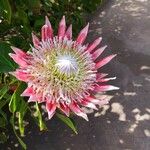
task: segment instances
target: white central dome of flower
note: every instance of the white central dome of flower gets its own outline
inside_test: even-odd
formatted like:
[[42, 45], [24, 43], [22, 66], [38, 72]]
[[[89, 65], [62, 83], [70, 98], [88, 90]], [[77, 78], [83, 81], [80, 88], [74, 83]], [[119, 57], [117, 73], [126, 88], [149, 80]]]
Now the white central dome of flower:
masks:
[[62, 55], [64, 56], [59, 56], [57, 57], [55, 66], [58, 68], [61, 73], [65, 73], [66, 75], [70, 75], [76, 72], [77, 72], [78, 68], [78, 66], [76, 60], [76, 59], [69, 55]]

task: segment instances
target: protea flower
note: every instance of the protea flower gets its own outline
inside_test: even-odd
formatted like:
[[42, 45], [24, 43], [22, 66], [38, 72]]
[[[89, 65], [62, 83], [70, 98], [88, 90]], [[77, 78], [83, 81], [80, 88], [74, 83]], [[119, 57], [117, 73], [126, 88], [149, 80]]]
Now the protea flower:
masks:
[[96, 59], [99, 57], [106, 47], [106, 46], [96, 49], [96, 48], [101, 42], [102, 38], [100, 37], [90, 44], [83, 44], [87, 36], [89, 25], [88, 23], [80, 32], [75, 41], [72, 38], [72, 24], [66, 29], [65, 17], [63, 17], [59, 24], [58, 32], [58, 36], [53, 36], [53, 30], [50, 22], [46, 16], [45, 24], [41, 30], [41, 40], [33, 34], [32, 35], [33, 44], [32, 51], [28, 51], [27, 53], [20, 49], [13, 47], [12, 48], [15, 54], [10, 54], [11, 58], [20, 66], [15, 72], [11, 73], [19, 80], [26, 82], [28, 86], [26, 90], [22, 94], [22, 96], [29, 96], [29, 102], [45, 103], [48, 114], [49, 120], [55, 113], [57, 107], [59, 109], [69, 117], [70, 111], [71, 111], [87, 120], [89, 120], [85, 112], [81, 108], [81, 106], [89, 107], [95, 109], [97, 109], [96, 105], [102, 105], [107, 103], [107, 100], [100, 100], [95, 98], [92, 93], [95, 92], [101, 92], [119, 89], [116, 87], [111, 85], [103, 84], [110, 80], [116, 78], [103, 78], [108, 74], [99, 73], [98, 70], [117, 55], [111, 55], [101, 60]]

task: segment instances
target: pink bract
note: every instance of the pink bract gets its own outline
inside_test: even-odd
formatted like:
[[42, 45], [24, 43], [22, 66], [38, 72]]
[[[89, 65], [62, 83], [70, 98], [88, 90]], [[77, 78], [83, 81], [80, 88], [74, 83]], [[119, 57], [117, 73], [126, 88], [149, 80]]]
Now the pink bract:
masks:
[[32, 34], [33, 45], [32, 51], [24, 52], [23, 50], [13, 47], [12, 46], [12, 50], [16, 53], [10, 55], [15, 62], [20, 66], [15, 72], [11, 73], [19, 80], [26, 82], [28, 86], [26, 90], [22, 94], [22, 96], [29, 96], [29, 102], [45, 103], [49, 118], [50, 119], [55, 113], [57, 108], [61, 110], [65, 114], [69, 117], [70, 111], [71, 111], [87, 120], [89, 120], [85, 112], [81, 108], [81, 106], [88, 107], [96, 110], [98, 105], [101, 106], [109, 102], [107, 99], [103, 100], [103, 99], [100, 100], [94, 97], [92, 93], [96, 92], [100, 93], [111, 90], [116, 90], [119, 88], [114, 86], [106, 84], [107, 81], [115, 79], [115, 77], [111, 78], [105, 78], [108, 74], [99, 73], [98, 71], [101, 67], [105, 65], [117, 55], [111, 55], [101, 60], [96, 59], [102, 54], [106, 47], [96, 48], [101, 42], [102, 38], [100, 37], [93, 42], [89, 44], [83, 44], [87, 36], [88, 32], [89, 24], [84, 28], [80, 32], [76, 39], [77, 40], [72, 40], [72, 24], [67, 29], [66, 26], [65, 18], [64, 15], [61, 21], [60, 20], [58, 31], [58, 35], [56, 36], [53, 35], [53, 30], [50, 22], [46, 16], [45, 24], [41, 30], [41, 40], [36, 35]]

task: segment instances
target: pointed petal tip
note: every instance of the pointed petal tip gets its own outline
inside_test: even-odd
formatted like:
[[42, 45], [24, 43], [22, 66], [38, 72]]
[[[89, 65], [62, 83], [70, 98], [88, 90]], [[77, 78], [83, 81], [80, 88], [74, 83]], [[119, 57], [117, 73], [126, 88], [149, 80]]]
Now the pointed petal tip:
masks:
[[15, 72], [9, 72], [9, 74], [13, 75], [14, 76], [15, 76]]
[[65, 16], [63, 16], [59, 24], [58, 32], [58, 36], [63, 38], [65, 35], [66, 29], [66, 25]]
[[114, 57], [115, 57], [118, 55], [116, 54], [111, 55]]
[[86, 121], [89, 121], [88, 117], [87, 116], [87, 115], [83, 117]]
[[48, 118], [49, 120], [54, 116], [55, 112], [51, 113], [48, 112]]
[[13, 50], [17, 47], [12, 46], [9, 47]]
[[95, 50], [95, 49], [100, 43], [102, 39], [103, 38], [99, 37], [95, 40], [88, 46], [87, 51], [91, 53]]
[[45, 17], [45, 21], [49, 20], [47, 14]]
[[96, 68], [98, 69], [102, 67], [111, 61], [116, 55], [117, 54], [113, 54], [111, 55], [110, 55], [104, 58], [98, 62], [96, 64]]
[[65, 37], [67, 37], [69, 39], [73, 38], [72, 37], [72, 24], [70, 24], [70, 25], [65, 33]]
[[45, 18], [45, 25], [47, 25], [50, 29], [51, 31], [52, 29], [51, 24], [48, 17], [46, 15]]
[[109, 46], [105, 45], [101, 48], [105, 49]]
[[65, 16], [63, 14], [62, 20], [61, 18], [60, 24], [65, 25]]
[[31, 35], [32, 33], [32, 41], [35, 48], [38, 48], [39, 47], [40, 41], [36, 35], [32, 32]]
[[89, 24], [89, 22], [80, 32], [77, 37], [76, 41], [78, 44], [82, 44], [85, 40], [87, 36], [88, 32]]
[[114, 90], [119, 90], [121, 88], [111, 85], [110, 84], [108, 89], [109, 91]]
[[89, 21], [87, 24], [87, 27], [89, 27]]
[[89, 26], [89, 21], [85, 27], [85, 29], [88, 33]]
[[65, 19], [65, 15], [63, 15], [62, 19]]
[[13, 53], [8, 53], [9, 56], [12, 57]]
[[84, 32], [88, 32], [89, 26], [89, 21], [87, 24], [81, 31], [83, 30]]
[[99, 37], [99, 40], [102, 40], [102, 37]]
[[47, 26], [50, 22], [48, 17], [46, 15], [45, 17], [45, 23]]
[[18, 51], [20, 51], [19, 48], [12, 46], [9, 47], [17, 54]]
[[110, 92], [112, 90], [119, 90], [121, 88], [111, 85], [109, 87]]

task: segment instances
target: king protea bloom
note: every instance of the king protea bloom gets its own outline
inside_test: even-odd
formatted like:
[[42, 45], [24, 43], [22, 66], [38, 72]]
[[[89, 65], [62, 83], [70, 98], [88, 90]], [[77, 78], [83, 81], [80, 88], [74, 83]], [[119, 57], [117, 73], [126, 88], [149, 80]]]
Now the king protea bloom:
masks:
[[9, 54], [15, 62], [19, 65], [19, 68], [14, 72], [11, 73], [19, 80], [26, 82], [28, 86], [21, 96], [29, 96], [29, 102], [36, 102], [40, 103], [43, 102], [46, 106], [46, 111], [47, 109], [49, 120], [55, 113], [57, 108], [61, 110], [65, 114], [69, 117], [70, 111], [71, 111], [87, 120], [89, 119], [86, 114], [81, 107], [82, 106], [88, 107], [93, 109], [97, 109], [96, 105], [102, 106], [108, 102], [108, 100], [100, 99], [95, 98], [92, 93], [100, 92], [101, 93], [106, 91], [119, 89], [117, 87], [110, 85], [104, 84], [110, 80], [115, 79], [115, 77], [111, 78], [105, 78], [107, 74], [99, 73], [98, 70], [117, 55], [111, 55], [101, 60], [97, 59], [107, 46], [95, 49], [100, 43], [102, 39], [101, 37], [97, 38], [96, 40], [89, 44], [83, 44], [87, 36], [89, 25], [88, 23], [80, 32], [75, 41], [72, 38], [72, 24], [67, 29], [66, 26], [65, 17], [63, 16], [59, 24], [58, 35], [56, 36], [53, 35], [53, 30], [50, 21], [46, 16], [45, 24], [41, 30], [41, 40], [36, 35], [32, 34], [33, 46], [31, 46], [32, 51], [26, 52], [18, 48], [12, 47], [12, 49], [16, 54]]

